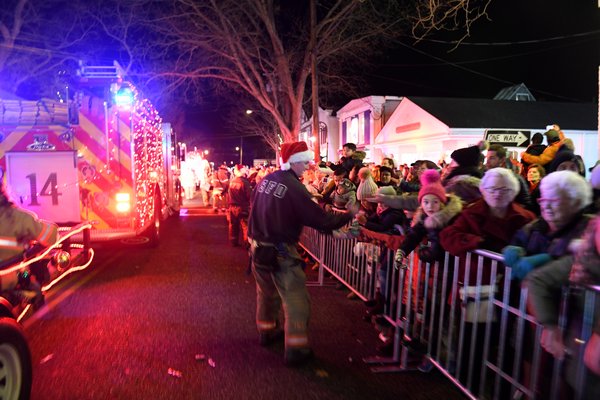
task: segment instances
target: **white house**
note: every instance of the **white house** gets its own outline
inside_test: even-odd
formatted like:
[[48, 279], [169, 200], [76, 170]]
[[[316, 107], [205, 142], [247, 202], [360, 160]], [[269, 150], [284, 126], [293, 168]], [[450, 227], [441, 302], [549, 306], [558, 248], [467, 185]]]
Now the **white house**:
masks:
[[587, 167], [593, 165], [598, 158], [597, 104], [593, 104], [481, 99], [447, 98], [403, 97], [385, 124], [371, 142], [366, 145], [373, 161], [379, 163], [383, 157], [393, 157], [397, 162], [409, 164], [418, 159], [429, 159], [436, 162], [443, 158], [447, 160], [454, 149], [474, 144], [483, 139], [503, 144], [510, 150], [514, 150], [520, 153], [525, 150], [533, 133], [546, 131], [546, 125], [558, 124], [567, 137], [571, 138], [575, 145], [576, 153], [582, 156]]
[[350, 142], [356, 144], [358, 149], [363, 150], [367, 152], [367, 161], [380, 161], [380, 159], [374, 159], [371, 153], [373, 143], [380, 132], [402, 99], [401, 97], [391, 96], [370, 96], [353, 100], [336, 112], [339, 123], [339, 146], [336, 150], [335, 157], [331, 157], [331, 161], [337, 161], [339, 158], [339, 152], [344, 143]]

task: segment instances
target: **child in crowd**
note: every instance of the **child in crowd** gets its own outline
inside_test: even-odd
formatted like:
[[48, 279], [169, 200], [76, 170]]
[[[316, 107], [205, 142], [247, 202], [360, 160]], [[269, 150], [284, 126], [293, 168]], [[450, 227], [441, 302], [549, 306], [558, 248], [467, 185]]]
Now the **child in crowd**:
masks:
[[[432, 264], [443, 259], [445, 251], [441, 245], [439, 237], [440, 231], [451, 223], [462, 210], [462, 200], [454, 194], [447, 194], [441, 183], [440, 175], [437, 170], [429, 169], [421, 174], [420, 180], [421, 186], [418, 195], [420, 206], [415, 213], [410, 227], [400, 247], [397, 251], [395, 259], [398, 265], [406, 265], [408, 255], [419, 246], [417, 254], [420, 260]], [[417, 317], [424, 314], [423, 293], [416, 294], [416, 311]], [[424, 372], [429, 372], [433, 365], [424, 357], [418, 368]], [[419, 279], [428, 279], [424, 274], [425, 270], [421, 269], [421, 277], [416, 275], [419, 270], [415, 268], [413, 272], [413, 282]], [[441, 291], [442, 284], [438, 284], [435, 299], [438, 304], [443, 302]], [[422, 244], [424, 239], [427, 239], [428, 244]], [[443, 278], [439, 272], [438, 279]], [[421, 322], [418, 317], [416, 322]], [[432, 270], [431, 275], [434, 275]]]
[[442, 260], [444, 251], [439, 241], [439, 232], [453, 220], [462, 210], [462, 201], [455, 195], [446, 193], [442, 185], [439, 173], [433, 169], [428, 169], [420, 176], [421, 188], [418, 195], [420, 206], [415, 213], [410, 227], [400, 248], [396, 253], [396, 260], [400, 263], [404, 263], [407, 256], [427, 237], [429, 245], [419, 247], [418, 254], [420, 260], [431, 263]]
[[374, 197], [378, 188], [378, 187], [373, 177], [372, 171], [367, 167], [362, 167], [358, 173], [358, 177], [360, 182], [358, 186], [357, 193], [357, 199], [361, 204], [361, 208], [366, 212], [367, 216], [373, 215], [376, 210], [376, 203], [369, 202], [367, 199]]
[[348, 178], [344, 178], [341, 182], [337, 184], [335, 191], [332, 198], [333, 207], [329, 207], [329, 209], [333, 208], [339, 210], [347, 210], [354, 206], [356, 202], [356, 195], [355, 186]]

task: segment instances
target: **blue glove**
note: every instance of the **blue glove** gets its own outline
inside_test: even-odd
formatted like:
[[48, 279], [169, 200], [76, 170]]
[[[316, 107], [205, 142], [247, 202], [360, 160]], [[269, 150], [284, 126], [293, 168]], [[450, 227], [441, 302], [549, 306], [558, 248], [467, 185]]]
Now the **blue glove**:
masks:
[[511, 278], [514, 279], [523, 280], [530, 271], [539, 266], [551, 260], [552, 259], [550, 255], [546, 253], [542, 253], [531, 256], [523, 257], [513, 266], [512, 270], [512, 274]]
[[506, 246], [502, 251], [504, 258], [504, 264], [510, 267], [514, 267], [517, 262], [525, 255], [525, 251], [522, 247], [518, 246]]

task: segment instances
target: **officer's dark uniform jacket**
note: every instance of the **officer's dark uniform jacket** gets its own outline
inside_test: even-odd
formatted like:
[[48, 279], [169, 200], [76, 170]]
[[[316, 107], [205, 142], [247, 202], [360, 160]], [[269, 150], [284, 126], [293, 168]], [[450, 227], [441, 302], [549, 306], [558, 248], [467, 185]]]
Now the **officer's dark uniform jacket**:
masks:
[[251, 184], [247, 178], [238, 176], [232, 179], [229, 184], [229, 200], [228, 202], [229, 206], [236, 206], [241, 208], [245, 210], [249, 210], [252, 191]]
[[339, 228], [351, 220], [352, 216], [348, 214], [334, 214], [325, 212], [320, 206], [311, 200], [311, 195], [292, 170], [280, 170], [267, 175], [260, 183], [255, 190], [249, 224], [249, 231], [248, 236], [257, 241], [276, 244], [281, 243], [293, 244], [298, 242], [303, 226], [307, 226], [322, 230], [328, 231]]

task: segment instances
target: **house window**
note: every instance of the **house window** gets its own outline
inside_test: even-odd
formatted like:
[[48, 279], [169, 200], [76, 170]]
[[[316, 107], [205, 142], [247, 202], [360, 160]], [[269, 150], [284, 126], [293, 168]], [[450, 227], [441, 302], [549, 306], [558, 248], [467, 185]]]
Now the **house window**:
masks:
[[364, 118], [364, 114], [360, 113], [358, 117], [358, 139], [356, 143], [357, 144], [363, 144], [365, 143], [365, 139], [364, 132], [365, 134], [364, 127], [365, 123]]
[[299, 134], [299, 136], [298, 140], [300, 141], [304, 141], [308, 143], [308, 140], [310, 136], [311, 132], [311, 130], [309, 129], [304, 129], [306, 130], [302, 130]]
[[359, 144], [359, 119], [356, 115], [354, 118], [353, 116], [349, 122], [349, 124], [347, 130], [347, 135], [346, 142], [355, 143], [355, 144]]
[[529, 94], [525, 93], [518, 93], [516, 96], [516, 100], [519, 101], [531, 101], [533, 100]]
[[370, 128], [370, 110], [351, 117], [342, 122], [342, 137], [344, 138], [344, 124], [346, 128], [345, 133], [346, 133], [344, 143], [349, 142], [354, 143], [359, 146], [369, 145], [371, 139]]
[[320, 121], [319, 126], [319, 134], [320, 152], [321, 158], [324, 160], [328, 160], [328, 129], [326, 124]]

